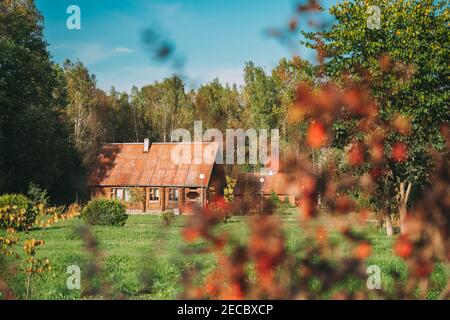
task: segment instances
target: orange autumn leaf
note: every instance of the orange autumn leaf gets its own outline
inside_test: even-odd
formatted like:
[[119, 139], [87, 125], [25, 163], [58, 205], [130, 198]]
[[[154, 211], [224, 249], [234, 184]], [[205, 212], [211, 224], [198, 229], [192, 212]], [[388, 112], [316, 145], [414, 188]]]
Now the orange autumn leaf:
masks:
[[348, 213], [354, 209], [354, 203], [348, 196], [344, 195], [341, 195], [337, 197], [335, 204], [335, 209], [337, 213]]
[[375, 180], [376, 180], [382, 176], [383, 172], [383, 170], [379, 167], [375, 167], [370, 170], [370, 177]]
[[406, 160], [408, 156], [407, 146], [403, 143], [402, 142], [398, 142], [394, 144], [392, 148], [392, 153], [391, 155], [393, 160], [397, 162], [402, 162]]
[[326, 229], [322, 226], [319, 226], [316, 230], [316, 238], [318, 242], [323, 242], [327, 240], [327, 237], [328, 233]]
[[401, 115], [397, 115], [393, 121], [392, 123], [394, 127], [397, 131], [403, 135], [409, 135], [411, 132], [411, 123], [409, 119], [405, 116]]
[[396, 241], [394, 245], [394, 253], [398, 256], [402, 258], [407, 258], [411, 256], [413, 252], [414, 248], [413, 245], [406, 236], [402, 235]]
[[307, 133], [306, 139], [309, 146], [315, 149], [322, 147], [326, 142], [328, 138], [327, 135], [325, 127], [321, 122], [313, 122], [310, 126]]
[[185, 228], [183, 231], [183, 235], [184, 239], [188, 242], [194, 242], [200, 235], [198, 231], [194, 229], [190, 228]]
[[352, 166], [358, 166], [362, 164], [364, 160], [364, 151], [361, 145], [359, 144], [353, 144], [350, 149], [347, 153], [347, 160], [349, 165]]
[[357, 258], [361, 260], [364, 260], [370, 256], [371, 254], [372, 249], [370, 244], [365, 242], [358, 245], [358, 246], [354, 248], [354, 253]]
[[386, 72], [390, 70], [392, 66], [392, 61], [389, 55], [383, 55], [379, 58], [379, 62], [381, 69], [385, 72]]
[[358, 219], [360, 222], [364, 222], [369, 219], [370, 215], [371, 215], [371, 211], [367, 209], [361, 209], [358, 214]]
[[415, 263], [415, 264], [413, 267], [413, 271], [414, 275], [420, 278], [425, 278], [429, 276], [432, 273], [433, 269], [433, 263], [429, 261], [423, 261], [423, 260]]
[[309, 200], [304, 200], [304, 201], [300, 203], [300, 209], [303, 215], [303, 218], [308, 219], [314, 216], [316, 212], [315, 207], [313, 202]]
[[354, 115], [361, 115], [372, 108], [372, 106], [369, 97], [369, 93], [358, 88], [354, 87], [349, 89], [345, 91], [342, 97], [343, 102], [348, 108], [350, 112]]
[[243, 300], [245, 297], [240, 284], [238, 283], [231, 283], [224, 291], [220, 298], [223, 300]]
[[370, 153], [371, 155], [372, 160], [374, 163], [378, 163], [382, 162], [384, 154], [384, 148], [382, 143], [380, 142], [374, 142], [371, 147]]

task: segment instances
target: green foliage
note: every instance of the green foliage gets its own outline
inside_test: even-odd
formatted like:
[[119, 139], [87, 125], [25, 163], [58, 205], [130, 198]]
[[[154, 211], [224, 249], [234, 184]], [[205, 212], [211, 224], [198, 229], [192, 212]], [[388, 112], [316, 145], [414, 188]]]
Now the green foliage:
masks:
[[334, 134], [334, 139], [333, 144], [335, 147], [343, 149], [344, 148], [350, 143], [352, 138], [355, 135], [356, 121], [352, 120], [347, 121], [341, 120], [337, 120], [332, 126]]
[[296, 206], [290, 203], [288, 196], [287, 198], [286, 196], [282, 202], [281, 199], [277, 206], [276, 212], [281, 215], [291, 215], [298, 212], [299, 211], [295, 210]]
[[[379, 188], [385, 192], [392, 192], [401, 181], [412, 182], [414, 193], [419, 193], [428, 183], [433, 164], [429, 155], [430, 150], [440, 151], [444, 144], [439, 130], [442, 124], [448, 123], [450, 116], [448, 105], [450, 97], [450, 70], [448, 66], [450, 51], [448, 44], [450, 36], [449, 22], [450, 12], [447, 1], [423, 1], [407, 0], [403, 1], [380, 0], [368, 2], [352, 1], [345, 1], [330, 8], [330, 12], [335, 18], [334, 26], [320, 33], [302, 32], [307, 40], [301, 42], [314, 48], [316, 35], [324, 41], [324, 50], [328, 58], [325, 67], [327, 77], [338, 82], [346, 75], [351, 74], [352, 78], [368, 84], [372, 95], [378, 103], [380, 119], [386, 122], [392, 122], [399, 114], [411, 120], [411, 132], [409, 136], [403, 136], [397, 132], [390, 132], [384, 144], [387, 154], [396, 142], [403, 141], [408, 147], [408, 158], [402, 162], [388, 163], [384, 185]], [[352, 139], [356, 139], [353, 128], [358, 124], [344, 119], [333, 126], [336, 135], [335, 146], [342, 148]], [[378, 6], [381, 11], [381, 28], [377, 30], [367, 28], [367, 8], [368, 4]]]
[[88, 223], [94, 225], [122, 226], [124, 226], [128, 218], [125, 204], [117, 200], [103, 199], [94, 199], [87, 204], [83, 209], [81, 213], [81, 217]]
[[185, 86], [183, 81], [178, 76], [174, 75], [171, 77], [167, 78], [160, 82], [145, 86], [140, 89], [135, 87], [132, 89], [131, 100], [132, 111], [128, 114], [133, 117], [129, 121], [124, 123], [126, 125], [132, 124], [135, 140], [140, 141], [145, 138], [151, 138], [157, 141], [170, 141], [172, 130], [179, 127], [184, 128], [192, 127], [193, 117], [190, 102], [185, 92]]
[[171, 211], [166, 211], [161, 214], [161, 219], [163, 222], [165, 226], [170, 226], [175, 220], [175, 216], [173, 210], [169, 210]]
[[298, 213], [298, 211], [290, 205], [289, 206], [285, 205], [281, 205], [277, 210], [276, 213], [280, 215], [293, 215], [297, 213]]
[[6, 229], [10, 228], [21, 231], [30, 229], [35, 221], [38, 214], [38, 210], [28, 198], [22, 195], [18, 194], [5, 194], [0, 197], [0, 229]]
[[287, 197], [281, 202], [280, 207], [293, 208], [297, 207], [296, 206], [292, 204], [290, 203], [292, 202], [290, 202], [288, 197]]
[[215, 128], [222, 130], [229, 128], [238, 128], [242, 127], [240, 121], [242, 109], [240, 105], [240, 94], [235, 84], [231, 88], [228, 84], [224, 86], [219, 82], [219, 79], [215, 78], [212, 82], [202, 85], [195, 93], [195, 109], [203, 122], [204, 127]]
[[69, 60], [65, 60], [63, 66], [63, 71], [67, 106], [64, 110], [66, 116], [66, 120], [72, 129], [71, 132], [71, 137], [74, 142], [76, 148], [83, 156], [83, 163], [88, 166], [95, 159], [100, 138], [100, 134], [102, 127], [97, 123], [100, 100], [98, 98], [99, 93], [96, 89], [96, 83], [95, 76], [91, 75], [85, 66], [80, 62], [73, 63]]
[[40, 186], [30, 182], [28, 189], [27, 194], [30, 200], [36, 205], [42, 204], [45, 208], [48, 205], [49, 201], [49, 197], [47, 191], [47, 190], [41, 188]]
[[269, 206], [274, 209], [277, 214], [284, 215], [290, 215], [296, 212], [297, 211], [293, 210], [295, 206], [291, 204], [288, 197], [285, 197], [282, 201], [280, 198], [275, 192], [272, 192], [268, 198], [267, 201]]
[[247, 62], [244, 71], [244, 80], [245, 82], [244, 95], [246, 99], [249, 113], [250, 126], [254, 128], [259, 128], [268, 129], [277, 128], [280, 116], [281, 109], [279, 108], [279, 104], [274, 80], [264, 72], [264, 68], [254, 66], [253, 62]]
[[0, 103], [1, 107], [0, 122], [0, 192], [26, 192], [28, 184], [32, 181], [47, 189], [52, 198], [58, 201], [70, 200], [74, 195], [72, 181], [81, 175], [81, 171], [77, 155], [69, 138], [66, 125], [61, 119], [61, 101], [59, 77], [46, 49], [47, 44], [43, 38], [43, 19], [32, 1], [0, 1]]
[[272, 191], [268, 199], [267, 200], [270, 206], [275, 207], [273, 208], [278, 208], [280, 206], [281, 202], [281, 200], [280, 199], [276, 193]]
[[225, 128], [227, 116], [226, 111], [222, 102], [224, 97], [225, 91], [224, 87], [220, 84], [217, 78], [210, 83], [201, 86], [198, 91], [196, 95], [196, 105], [201, 116], [204, 122], [204, 125], [208, 127], [221, 128]]
[[272, 77], [275, 85], [277, 96], [277, 105], [279, 108], [279, 114], [278, 127], [281, 133], [280, 140], [282, 146], [294, 147], [297, 151], [303, 142], [306, 129], [308, 123], [300, 121], [298, 124], [293, 125], [289, 118], [289, 112], [294, 102], [297, 89], [300, 84], [307, 84], [314, 87], [316, 80], [316, 67], [312, 65], [309, 61], [304, 60], [295, 55], [292, 59], [281, 58], [277, 66], [272, 71]]
[[357, 209], [366, 208], [371, 208], [372, 206], [371, 200], [369, 197], [359, 190], [353, 190], [349, 192], [349, 195], [352, 200], [353, 199], [356, 205]]

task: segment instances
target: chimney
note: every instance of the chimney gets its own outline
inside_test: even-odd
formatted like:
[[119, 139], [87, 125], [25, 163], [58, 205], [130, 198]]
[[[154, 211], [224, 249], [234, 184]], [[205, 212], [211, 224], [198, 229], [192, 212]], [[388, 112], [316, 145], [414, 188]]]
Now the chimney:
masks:
[[144, 139], [144, 153], [148, 153], [149, 151], [150, 144], [149, 139]]

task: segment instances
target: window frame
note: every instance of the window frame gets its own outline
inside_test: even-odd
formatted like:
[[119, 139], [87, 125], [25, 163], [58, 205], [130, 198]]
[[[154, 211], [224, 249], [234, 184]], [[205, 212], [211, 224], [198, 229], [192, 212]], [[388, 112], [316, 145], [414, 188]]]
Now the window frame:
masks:
[[[125, 193], [124, 188], [114, 188], [113, 194], [114, 198], [114, 199], [123, 201], [124, 199], [124, 195]], [[121, 190], [121, 197], [118, 197], [118, 191]]]
[[128, 203], [131, 203], [132, 198], [131, 195], [131, 188], [123, 188], [123, 200]]
[[168, 196], [168, 200], [172, 202], [178, 202], [179, 200], [179, 189], [177, 188], [169, 188]]
[[148, 202], [151, 203], [158, 203], [160, 200], [160, 194], [159, 189], [161, 188], [155, 187], [150, 187], [148, 191]]
[[[196, 188], [188, 188], [185, 193], [185, 195], [186, 201], [191, 202], [198, 202], [201, 197], [201, 192]], [[196, 194], [196, 196], [192, 198], [189, 195], [192, 194]]]

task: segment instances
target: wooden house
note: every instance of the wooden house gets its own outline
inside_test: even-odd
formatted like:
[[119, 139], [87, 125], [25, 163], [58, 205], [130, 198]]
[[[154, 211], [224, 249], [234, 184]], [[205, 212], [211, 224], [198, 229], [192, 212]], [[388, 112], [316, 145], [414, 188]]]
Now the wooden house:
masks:
[[191, 213], [194, 205], [205, 205], [210, 199], [223, 194], [223, 189], [226, 185], [226, 180], [223, 165], [216, 164], [214, 160], [219, 148], [214, 142], [197, 143], [203, 148], [208, 147], [214, 161], [206, 161], [202, 159], [194, 161], [195, 152], [193, 150], [196, 143], [188, 143], [192, 151], [191, 160], [180, 164], [175, 163], [172, 159], [172, 150], [181, 143], [149, 143], [147, 139], [144, 143], [107, 144], [102, 147], [96, 162], [90, 171], [88, 182], [91, 198], [105, 197], [119, 199], [125, 201], [129, 210], [140, 212], [159, 212], [171, 209], [177, 209], [182, 213]]
[[293, 188], [289, 183], [288, 177], [287, 173], [277, 173], [270, 175], [263, 175], [255, 173], [243, 173], [238, 176], [234, 191], [234, 196], [237, 201], [247, 201], [264, 198], [269, 198], [273, 192], [275, 193], [281, 201], [289, 201], [292, 205], [296, 205], [298, 191]]

